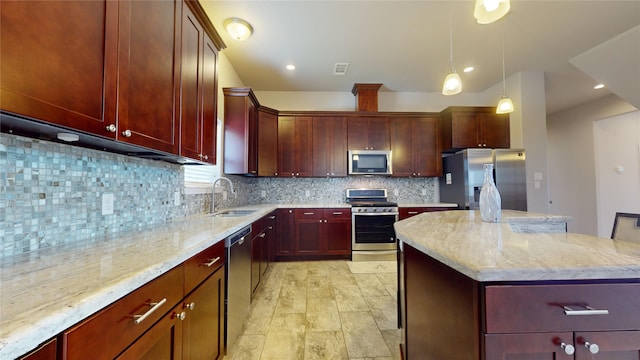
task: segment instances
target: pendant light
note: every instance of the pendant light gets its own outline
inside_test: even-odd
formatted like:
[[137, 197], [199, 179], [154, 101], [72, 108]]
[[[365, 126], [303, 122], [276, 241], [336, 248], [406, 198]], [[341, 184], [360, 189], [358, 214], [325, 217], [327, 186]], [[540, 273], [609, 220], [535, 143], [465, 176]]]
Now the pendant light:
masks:
[[442, 95], [454, 95], [460, 93], [462, 90], [462, 86], [460, 76], [457, 74], [453, 65], [453, 55], [452, 26], [452, 20], [450, 16], [450, 67], [449, 72], [443, 83]]
[[496, 21], [500, 19], [508, 13], [510, 9], [510, 0], [476, 0], [474, 11], [474, 16], [479, 24], [489, 24]]
[[506, 91], [506, 85], [505, 62], [504, 39], [504, 32], [503, 30], [502, 39], [502, 54], [503, 90], [503, 94], [496, 108], [496, 114], [506, 114], [510, 113], [514, 111], [514, 105], [511, 99], [507, 96]]

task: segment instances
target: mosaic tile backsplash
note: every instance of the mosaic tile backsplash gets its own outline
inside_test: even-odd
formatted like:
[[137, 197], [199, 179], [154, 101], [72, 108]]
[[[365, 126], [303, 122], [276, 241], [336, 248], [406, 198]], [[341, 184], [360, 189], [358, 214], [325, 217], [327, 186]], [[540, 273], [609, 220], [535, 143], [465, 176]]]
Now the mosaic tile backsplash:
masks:
[[[0, 138], [0, 259], [37, 250], [99, 237], [109, 234], [146, 228], [189, 215], [208, 212], [211, 204], [211, 194], [185, 195], [183, 173], [179, 165], [104, 152], [1, 133]], [[388, 189], [390, 200], [407, 203], [436, 202], [438, 198], [437, 179], [395, 179], [382, 177], [314, 178], [247, 178], [239, 176], [229, 176], [237, 192], [236, 196], [230, 194], [225, 201], [220, 194], [216, 194], [216, 209], [259, 203], [343, 203], [346, 188], [379, 187]], [[102, 215], [102, 199], [104, 194], [113, 194], [115, 201], [112, 215]], [[174, 204], [176, 191], [180, 199], [179, 205]]]

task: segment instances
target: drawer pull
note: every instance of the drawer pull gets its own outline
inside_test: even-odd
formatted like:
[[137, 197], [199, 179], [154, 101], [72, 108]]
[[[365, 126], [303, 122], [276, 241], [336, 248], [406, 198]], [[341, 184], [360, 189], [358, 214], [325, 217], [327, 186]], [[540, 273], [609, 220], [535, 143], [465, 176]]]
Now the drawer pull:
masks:
[[313, 215], [316, 213], [312, 212], [305, 212], [302, 214], [307, 215]]
[[186, 303], [182, 306], [186, 309], [190, 310], [194, 310], [195, 307], [195, 303], [193, 302], [189, 303]]
[[220, 260], [220, 257], [217, 257], [213, 259], [209, 259], [209, 262], [204, 263], [202, 264], [208, 267], [210, 267], [218, 261]]
[[146, 305], [152, 306], [148, 311], [141, 315], [132, 315], [135, 324], [139, 324], [143, 321], [160, 307], [168, 300], [164, 297], [162, 300], [156, 303], [149, 303]]
[[605, 309], [602, 310], [598, 309], [594, 309], [590, 307], [585, 305], [583, 310], [575, 310], [565, 305], [566, 306], [562, 306], [564, 310], [565, 315], [572, 316], [579, 316], [602, 315], [608, 315], [609, 311]]
[[333, 212], [333, 215], [341, 215], [344, 213], [340, 212]]
[[276, 216], [269, 216], [269, 219], [272, 220], [276, 218]]
[[266, 232], [265, 234], [264, 232], [259, 235], [260, 238], [264, 238], [266, 236]]
[[418, 214], [418, 211], [408, 211], [408, 214], [413, 215]]

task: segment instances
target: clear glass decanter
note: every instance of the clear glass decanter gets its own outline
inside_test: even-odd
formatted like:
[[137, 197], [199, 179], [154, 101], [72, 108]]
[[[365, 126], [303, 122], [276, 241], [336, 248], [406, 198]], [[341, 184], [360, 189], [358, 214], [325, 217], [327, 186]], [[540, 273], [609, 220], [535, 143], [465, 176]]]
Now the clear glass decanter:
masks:
[[493, 164], [484, 164], [484, 182], [480, 193], [479, 204], [481, 217], [484, 222], [499, 222], [501, 215], [501, 198], [493, 179]]

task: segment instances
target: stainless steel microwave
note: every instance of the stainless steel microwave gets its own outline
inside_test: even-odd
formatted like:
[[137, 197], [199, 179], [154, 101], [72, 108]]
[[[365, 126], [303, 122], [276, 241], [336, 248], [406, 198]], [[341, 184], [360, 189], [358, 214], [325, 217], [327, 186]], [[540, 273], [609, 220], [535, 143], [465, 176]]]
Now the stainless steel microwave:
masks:
[[389, 150], [348, 150], [348, 173], [351, 175], [392, 175], [392, 152]]

